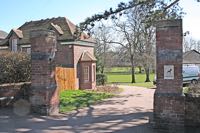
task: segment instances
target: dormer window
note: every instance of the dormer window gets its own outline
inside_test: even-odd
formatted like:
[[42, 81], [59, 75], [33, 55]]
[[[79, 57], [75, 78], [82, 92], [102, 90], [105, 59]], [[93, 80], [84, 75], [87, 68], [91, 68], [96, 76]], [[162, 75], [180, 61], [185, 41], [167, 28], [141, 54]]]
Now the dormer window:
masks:
[[11, 49], [13, 52], [17, 52], [17, 39], [12, 39]]

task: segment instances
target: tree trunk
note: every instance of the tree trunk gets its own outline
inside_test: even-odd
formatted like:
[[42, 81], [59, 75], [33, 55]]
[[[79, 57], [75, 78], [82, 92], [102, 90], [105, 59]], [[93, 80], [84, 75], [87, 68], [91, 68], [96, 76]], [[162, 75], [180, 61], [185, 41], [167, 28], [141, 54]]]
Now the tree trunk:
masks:
[[106, 42], [104, 40], [104, 44], [103, 47], [104, 45], [103, 50], [103, 64], [102, 69], [102, 73], [103, 75], [106, 64]]
[[104, 74], [104, 65], [103, 65], [101, 70], [101, 74]]
[[150, 79], [150, 71], [149, 67], [145, 67], [145, 70], [146, 78], [145, 82], [151, 82]]
[[140, 66], [138, 66], [139, 70], [140, 75], [142, 72], [142, 67]]
[[132, 72], [131, 70], [132, 74], [132, 79], [131, 83], [135, 83], [135, 69], [134, 64], [133, 55], [131, 55], [131, 68]]

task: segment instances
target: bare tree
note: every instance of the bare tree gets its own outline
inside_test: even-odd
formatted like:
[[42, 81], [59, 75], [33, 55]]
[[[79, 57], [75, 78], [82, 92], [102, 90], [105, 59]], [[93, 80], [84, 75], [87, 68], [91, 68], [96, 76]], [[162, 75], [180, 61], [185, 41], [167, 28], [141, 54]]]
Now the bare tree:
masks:
[[131, 83], [135, 83], [136, 82], [135, 75], [136, 60], [137, 46], [139, 44], [140, 30], [141, 21], [140, 16], [140, 11], [138, 7], [136, 7], [132, 9], [120, 20], [121, 19], [117, 19], [113, 20], [113, 29], [118, 36], [116, 37], [120, 40], [112, 42], [113, 43], [119, 44], [126, 52], [130, 61], [131, 65], [131, 70], [132, 78]]
[[104, 73], [104, 70], [108, 63], [107, 62], [107, 57], [109, 53], [110, 47], [109, 43], [112, 38], [110, 28], [106, 26], [102, 23], [100, 25], [93, 30], [95, 39], [96, 39], [97, 45], [95, 45], [95, 52], [96, 56], [98, 59], [98, 70], [102, 73]]
[[[84, 22], [80, 23], [78, 27], [82, 30], [80, 31], [85, 31], [83, 30], [90, 32], [90, 30], [94, 27], [95, 23], [95, 22], [103, 20], [103, 19], [106, 20], [110, 17], [115, 19], [118, 15], [121, 16], [124, 14], [126, 14], [127, 11], [134, 8], [138, 6], [147, 6], [145, 7], [150, 8], [153, 10], [149, 10], [149, 16], [146, 16], [146, 20], [151, 22], [150, 23], [152, 24], [152, 20], [153, 21], [161, 19], [166, 18], [170, 15], [170, 19], [173, 15], [175, 19], [176, 17], [177, 19], [177, 15], [180, 16], [183, 14], [182, 9], [179, 5], [179, 1], [181, 0], [130, 0], [130, 1], [126, 3], [122, 2], [119, 3], [117, 8], [113, 9], [114, 8], [110, 8], [109, 10], [104, 11], [104, 13], [96, 14], [90, 17], [86, 18]], [[195, 0], [199, 2], [200, 2], [200, 0]]]
[[191, 38], [184, 37], [183, 42], [183, 51], [186, 52], [194, 49], [198, 51], [199, 47], [198, 43], [195, 39]]
[[152, 26], [147, 28], [144, 26], [142, 32], [141, 30], [142, 34], [140, 43], [141, 42], [142, 43], [142, 47], [139, 49], [141, 53], [139, 54], [142, 55], [138, 57], [145, 70], [146, 78], [145, 82], [150, 82], [150, 69], [154, 64], [155, 58], [154, 60], [155, 54], [154, 56], [155, 50], [155, 28], [153, 27]]
[[200, 52], [200, 39], [199, 41], [198, 39], [197, 44], [196, 50], [199, 52]]

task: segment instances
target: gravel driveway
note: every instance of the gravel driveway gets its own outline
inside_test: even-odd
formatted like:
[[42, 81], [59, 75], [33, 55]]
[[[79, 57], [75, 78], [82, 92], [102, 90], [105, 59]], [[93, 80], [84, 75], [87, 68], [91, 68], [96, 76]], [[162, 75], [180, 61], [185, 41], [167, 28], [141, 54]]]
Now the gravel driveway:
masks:
[[12, 110], [6, 109], [0, 109], [0, 133], [17, 133], [15, 132], [24, 133], [84, 133], [108, 133], [112, 132], [119, 133], [156, 133], [156, 131], [153, 131], [148, 123], [150, 117], [152, 117], [153, 102], [153, 98], [154, 90], [152, 89], [148, 89], [140, 87], [120, 86], [124, 90], [119, 96], [112, 98], [106, 100], [96, 105], [86, 108], [75, 111], [68, 114], [53, 117], [37, 116], [28, 116], [22, 117], [14, 115]]

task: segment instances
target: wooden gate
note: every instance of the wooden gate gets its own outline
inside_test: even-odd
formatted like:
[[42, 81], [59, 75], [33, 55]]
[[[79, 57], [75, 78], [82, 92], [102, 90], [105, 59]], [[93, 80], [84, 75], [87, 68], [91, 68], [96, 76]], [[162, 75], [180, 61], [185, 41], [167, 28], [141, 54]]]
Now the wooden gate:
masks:
[[55, 74], [56, 78], [56, 81], [59, 91], [66, 90], [75, 90], [75, 72], [74, 68], [70, 68], [56, 67], [56, 76]]

